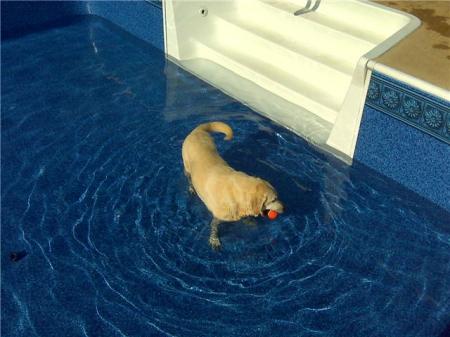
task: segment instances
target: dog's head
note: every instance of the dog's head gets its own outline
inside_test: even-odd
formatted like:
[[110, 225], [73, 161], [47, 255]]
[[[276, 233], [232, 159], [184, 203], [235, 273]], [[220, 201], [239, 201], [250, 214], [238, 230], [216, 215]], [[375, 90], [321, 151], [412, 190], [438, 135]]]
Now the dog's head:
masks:
[[273, 186], [269, 183], [261, 179], [261, 182], [257, 184], [257, 189], [255, 197], [256, 197], [256, 202], [254, 205], [254, 215], [262, 215], [266, 213], [271, 210], [276, 212], [280, 214], [284, 212], [284, 207], [282, 203], [278, 198], [277, 192]]

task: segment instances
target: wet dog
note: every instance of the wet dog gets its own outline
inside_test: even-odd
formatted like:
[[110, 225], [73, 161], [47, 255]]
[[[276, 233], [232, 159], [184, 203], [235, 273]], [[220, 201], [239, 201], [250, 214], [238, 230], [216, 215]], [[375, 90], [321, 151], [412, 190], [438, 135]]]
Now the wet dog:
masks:
[[218, 153], [213, 139], [209, 133], [217, 132], [225, 134], [225, 141], [233, 138], [233, 131], [228, 125], [222, 122], [212, 122], [199, 125], [187, 136], [183, 143], [182, 152], [185, 173], [190, 183], [190, 190], [196, 192], [213, 216], [209, 241], [212, 247], [216, 249], [220, 247], [218, 228], [219, 223], [236, 221], [246, 217], [257, 217], [270, 211], [279, 213], [283, 213], [283, 204], [279, 201], [275, 188], [269, 183], [261, 178], [250, 176], [242, 172], [237, 171], [230, 167]]

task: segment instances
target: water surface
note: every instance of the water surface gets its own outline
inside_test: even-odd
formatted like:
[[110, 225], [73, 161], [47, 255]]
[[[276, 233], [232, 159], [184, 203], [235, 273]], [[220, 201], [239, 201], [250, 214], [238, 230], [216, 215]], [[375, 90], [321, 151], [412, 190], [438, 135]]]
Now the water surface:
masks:
[[[293, 134], [263, 118], [165, 60], [161, 52], [142, 44], [99, 19], [92, 19], [2, 42], [2, 159], [1, 163], [2, 231], [2, 327], [4, 336], [402, 336], [438, 336], [450, 322], [450, 233], [449, 214], [360, 165], [347, 166], [318, 151]], [[236, 136], [229, 144], [216, 137], [219, 152], [236, 168], [269, 180], [277, 189], [288, 210], [274, 222], [258, 219], [254, 225], [235, 223], [221, 228], [222, 249], [216, 253], [208, 245], [210, 215], [199, 199], [188, 193], [181, 162], [181, 145], [185, 136], [199, 123], [213, 120], [224, 120], [232, 126]], [[18, 262], [10, 262], [9, 252], [26, 250], [28, 255]]]

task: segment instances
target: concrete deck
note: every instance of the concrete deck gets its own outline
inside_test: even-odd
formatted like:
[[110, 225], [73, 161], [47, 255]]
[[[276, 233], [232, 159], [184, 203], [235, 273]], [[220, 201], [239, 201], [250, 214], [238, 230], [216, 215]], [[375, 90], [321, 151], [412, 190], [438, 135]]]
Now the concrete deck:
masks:
[[399, 1], [376, 1], [377, 3], [407, 12], [417, 17], [422, 21], [422, 25], [414, 32], [396, 46], [376, 59], [374, 60], [425, 81], [444, 89], [450, 90], [450, 0], [434, 1], [419, 1], [401, 0]]

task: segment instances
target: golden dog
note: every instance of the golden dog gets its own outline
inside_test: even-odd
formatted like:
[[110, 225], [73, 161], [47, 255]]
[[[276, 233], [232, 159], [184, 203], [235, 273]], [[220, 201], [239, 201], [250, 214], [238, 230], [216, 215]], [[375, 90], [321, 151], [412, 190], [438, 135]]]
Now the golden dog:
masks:
[[185, 173], [190, 183], [190, 191], [195, 191], [213, 215], [213, 219], [211, 223], [211, 231], [209, 242], [214, 249], [221, 247], [218, 232], [218, 225], [222, 222], [236, 221], [249, 216], [257, 217], [270, 210], [280, 213], [283, 213], [283, 205], [278, 199], [274, 187], [264, 180], [235, 170], [228, 165], [219, 155], [213, 140], [209, 133], [216, 132], [225, 134], [225, 140], [230, 140], [233, 136], [233, 131], [228, 125], [222, 122], [212, 122], [199, 125], [187, 136], [183, 143], [182, 152]]

